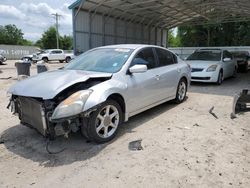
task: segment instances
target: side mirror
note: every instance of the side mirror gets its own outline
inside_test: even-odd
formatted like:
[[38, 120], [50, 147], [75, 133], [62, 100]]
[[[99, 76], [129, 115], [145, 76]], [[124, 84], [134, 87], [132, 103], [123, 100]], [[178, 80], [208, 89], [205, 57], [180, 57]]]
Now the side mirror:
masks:
[[232, 60], [231, 58], [225, 58], [224, 57], [223, 62], [228, 62]]
[[142, 73], [147, 71], [148, 70], [146, 65], [135, 65], [129, 68], [130, 73]]

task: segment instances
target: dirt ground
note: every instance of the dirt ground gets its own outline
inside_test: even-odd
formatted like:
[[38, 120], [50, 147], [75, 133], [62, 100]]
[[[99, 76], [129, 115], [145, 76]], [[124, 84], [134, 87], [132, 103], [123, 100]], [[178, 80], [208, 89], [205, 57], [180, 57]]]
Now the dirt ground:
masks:
[[[13, 61], [8, 61], [6, 65], [0, 65], [0, 84], [0, 106], [1, 110], [0, 123], [0, 132], [3, 141], [0, 145], [0, 187], [111, 187], [199, 187], [250, 187], [250, 113], [241, 114], [234, 120], [230, 119], [233, 95], [244, 88], [250, 88], [250, 74], [239, 74], [238, 78], [225, 80], [222, 86], [218, 86], [211, 84], [195, 84], [190, 87], [187, 100], [183, 104], [177, 105], [170, 103], [166, 103], [131, 118], [129, 122], [122, 125], [116, 139], [109, 143], [101, 145], [86, 142], [79, 134], [72, 134], [68, 139], [60, 138], [50, 143], [50, 150], [57, 151], [66, 148], [63, 152], [56, 154], [48, 154], [45, 149], [46, 140], [35, 131], [19, 124], [18, 118], [12, 115], [6, 108], [8, 101], [6, 92], [9, 87], [16, 82], [16, 72]], [[132, 151], [128, 149], [129, 142], [142, 139], [143, 151]], [[215, 119], [208, 111], [214, 105], [214, 112], [219, 118]], [[63, 66], [55, 63], [48, 66], [53, 69]], [[32, 74], [36, 74], [36, 67], [32, 65]]]

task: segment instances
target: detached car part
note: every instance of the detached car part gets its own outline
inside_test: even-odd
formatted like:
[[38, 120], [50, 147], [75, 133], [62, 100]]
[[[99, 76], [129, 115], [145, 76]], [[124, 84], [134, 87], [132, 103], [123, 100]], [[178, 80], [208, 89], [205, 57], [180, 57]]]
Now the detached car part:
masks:
[[250, 111], [250, 93], [248, 89], [244, 89], [241, 93], [235, 95], [234, 97], [233, 104], [233, 108], [231, 116], [231, 118], [236, 118], [236, 114], [240, 113], [241, 112], [245, 112]]

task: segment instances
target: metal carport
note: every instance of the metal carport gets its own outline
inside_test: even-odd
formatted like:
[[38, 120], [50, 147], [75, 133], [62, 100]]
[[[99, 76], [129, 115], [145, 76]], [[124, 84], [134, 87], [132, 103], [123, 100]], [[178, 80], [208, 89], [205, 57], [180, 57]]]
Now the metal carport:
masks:
[[68, 7], [72, 9], [73, 23], [74, 49], [76, 53], [83, 52], [91, 48], [104, 45], [126, 43], [140, 43], [161, 45], [166, 46], [167, 36], [167, 30], [180, 25], [191, 25], [210, 24], [231, 22], [244, 21], [250, 21], [250, 0], [174, 0], [92, 0], [78, 0]]

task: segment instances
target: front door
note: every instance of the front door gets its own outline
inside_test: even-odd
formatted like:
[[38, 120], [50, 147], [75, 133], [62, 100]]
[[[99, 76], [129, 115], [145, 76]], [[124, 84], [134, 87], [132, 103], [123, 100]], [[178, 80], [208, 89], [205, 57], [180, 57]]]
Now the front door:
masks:
[[142, 64], [147, 65], [148, 69], [147, 71], [143, 73], [139, 73], [127, 74], [126, 77], [128, 88], [127, 94], [128, 96], [127, 107], [129, 112], [135, 112], [148, 106], [156, 102], [156, 96], [160, 96], [160, 93], [158, 93], [159, 83], [158, 73], [156, 69], [156, 59], [152, 48], [146, 48], [142, 50], [134, 57], [134, 58], [130, 66], [131, 67], [136, 64]]

